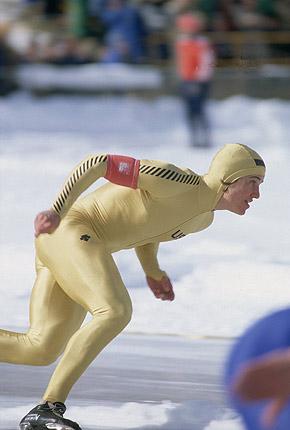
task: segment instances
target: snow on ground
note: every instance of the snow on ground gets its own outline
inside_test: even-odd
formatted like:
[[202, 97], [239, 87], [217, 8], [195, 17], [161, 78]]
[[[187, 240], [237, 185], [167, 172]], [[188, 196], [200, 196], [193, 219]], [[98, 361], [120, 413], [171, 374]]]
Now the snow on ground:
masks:
[[134, 66], [126, 64], [89, 64], [81, 66], [59, 67], [52, 65], [26, 65], [19, 68], [17, 74], [17, 80], [22, 88], [37, 90], [45, 88], [46, 89], [74, 90], [78, 88], [82, 90], [90, 90], [92, 91], [109, 89], [110, 91], [117, 90], [123, 90], [121, 91], [132, 90], [159, 89], [163, 83], [163, 79], [161, 73], [151, 66]]

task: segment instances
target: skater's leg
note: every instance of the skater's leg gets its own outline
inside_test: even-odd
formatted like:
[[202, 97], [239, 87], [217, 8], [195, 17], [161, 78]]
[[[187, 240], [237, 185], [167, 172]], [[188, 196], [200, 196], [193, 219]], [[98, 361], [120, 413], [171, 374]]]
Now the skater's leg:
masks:
[[[91, 321], [80, 329], [72, 336], [44, 394], [44, 400], [51, 402], [64, 402], [71, 388], [95, 357], [127, 324], [131, 317], [131, 301], [112, 257], [104, 245], [99, 243], [93, 232], [84, 231], [91, 238], [87, 241], [80, 241], [80, 233], [74, 229], [70, 232], [69, 229], [61, 234], [55, 234], [51, 237], [44, 238], [45, 243], [41, 247], [48, 264], [53, 270], [54, 275], [67, 295], [86, 309], [92, 316]], [[61, 259], [51, 252], [58, 248], [57, 244], [63, 243], [64, 233], [66, 240], [66, 245], [61, 248]]]
[[32, 292], [30, 304], [30, 327], [27, 333], [20, 333], [4, 330], [0, 330], [0, 361], [17, 364], [40, 365], [47, 365], [55, 361], [58, 356], [63, 352], [68, 340], [71, 336], [80, 326], [85, 316], [85, 310], [79, 305], [70, 299], [59, 286], [48, 269], [37, 259], [36, 265], [37, 277]]
[[209, 147], [211, 142], [210, 135], [210, 122], [207, 113], [206, 109], [206, 105], [208, 97], [209, 89], [209, 83], [205, 82], [200, 84], [200, 93], [199, 114], [199, 120], [202, 146], [207, 147]]
[[185, 115], [188, 128], [190, 135], [190, 142], [192, 146], [202, 146], [201, 138], [200, 133], [200, 96], [199, 97], [200, 89], [199, 84], [195, 82], [188, 81], [183, 83], [181, 87], [181, 94], [183, 99], [185, 111]]

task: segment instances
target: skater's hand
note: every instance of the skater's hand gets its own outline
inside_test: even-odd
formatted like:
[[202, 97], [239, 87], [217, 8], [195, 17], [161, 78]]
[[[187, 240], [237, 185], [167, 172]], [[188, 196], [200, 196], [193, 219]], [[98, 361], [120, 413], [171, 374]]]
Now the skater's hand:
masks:
[[172, 285], [170, 280], [167, 276], [163, 276], [161, 280], [156, 280], [148, 276], [146, 276], [147, 283], [150, 288], [152, 291], [156, 298], [158, 298], [162, 300], [166, 300], [173, 301], [175, 296]]
[[268, 399], [272, 400], [265, 410], [262, 419], [264, 425], [267, 429], [274, 424], [279, 414], [289, 400], [290, 396], [290, 349], [289, 348], [270, 353], [262, 358], [253, 360], [241, 370], [234, 384], [234, 390], [244, 401], [255, 401]]
[[35, 219], [34, 223], [35, 233], [35, 237], [37, 237], [41, 234], [46, 233], [52, 234], [59, 225], [60, 221], [60, 217], [54, 210], [50, 209], [50, 210], [43, 211], [38, 214]]

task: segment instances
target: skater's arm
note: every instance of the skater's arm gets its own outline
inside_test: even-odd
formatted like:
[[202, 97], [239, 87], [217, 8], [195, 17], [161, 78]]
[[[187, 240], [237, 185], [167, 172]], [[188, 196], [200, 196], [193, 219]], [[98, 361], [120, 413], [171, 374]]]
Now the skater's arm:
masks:
[[160, 269], [157, 257], [158, 250], [159, 246], [158, 242], [154, 243], [150, 243], [136, 247], [135, 246], [135, 251], [137, 256], [144, 271], [147, 276], [150, 276], [156, 279], [160, 279], [164, 276], [165, 272]]
[[188, 169], [183, 169], [166, 162], [154, 160], [139, 160], [129, 157], [114, 155], [108, 155], [107, 168], [105, 178], [116, 184], [127, 186], [133, 188], [138, 188], [144, 190], [157, 197], [168, 197], [180, 193], [188, 191], [189, 189], [198, 185], [200, 181], [200, 176]]
[[157, 254], [159, 245], [158, 243], [150, 243], [135, 248], [135, 251], [143, 269], [146, 275], [146, 280], [149, 287], [155, 296], [156, 298], [160, 298], [162, 300], [174, 300], [174, 295], [173, 288], [171, 282], [166, 273], [160, 269], [157, 258]]
[[102, 176], [113, 183], [133, 188], [139, 188], [148, 191], [154, 195], [162, 197], [171, 196], [179, 192], [184, 192], [191, 187], [198, 185], [200, 180], [198, 175], [187, 169], [181, 169], [171, 164], [158, 161], [146, 160], [138, 160], [131, 157], [106, 154], [108, 155], [94, 155], [87, 158], [78, 165], [71, 173], [65, 183], [61, 191], [53, 204], [52, 209], [63, 218], [78, 196], [90, 186], [94, 182]]
[[137, 187], [147, 191], [157, 197], [168, 197], [183, 193], [199, 185], [201, 177], [189, 169], [181, 168], [167, 162], [152, 160], [140, 160], [139, 176], [138, 178]]
[[107, 162], [108, 156], [104, 154], [91, 155], [82, 161], [72, 170], [52, 205], [52, 209], [62, 218], [64, 217], [77, 198], [98, 179], [105, 176], [107, 168]]
[[113, 183], [124, 186], [130, 187], [134, 189], [139, 188], [145, 190], [158, 197], [166, 197], [174, 195], [180, 192], [184, 192], [198, 185], [200, 180], [199, 176], [188, 169], [181, 169], [173, 165], [159, 161], [145, 160], [138, 160], [131, 157], [117, 155], [103, 154], [96, 154], [88, 157], [76, 166], [70, 174], [49, 210], [41, 212], [35, 219], [35, 232], [36, 236], [42, 233], [52, 233], [57, 227], [60, 221], [66, 214], [72, 205], [81, 194], [98, 179], [103, 177]]
[[65, 182], [61, 190], [57, 196], [50, 209], [40, 212], [36, 217], [34, 222], [35, 234], [36, 237], [43, 233], [52, 233], [58, 226], [61, 220], [66, 214], [74, 202], [82, 192], [86, 190], [89, 186], [99, 178], [105, 175], [107, 168], [107, 155], [103, 154], [91, 155], [79, 163], [73, 170]]
[[99, 178], [105, 175], [107, 167], [107, 155], [98, 154], [100, 155], [89, 156], [76, 166], [70, 174], [52, 205], [50, 209], [40, 212], [36, 217], [34, 222], [35, 234], [37, 238], [40, 234], [47, 233], [51, 234], [58, 226], [61, 220], [66, 214], [74, 202], [82, 192], [86, 190], [91, 184]]

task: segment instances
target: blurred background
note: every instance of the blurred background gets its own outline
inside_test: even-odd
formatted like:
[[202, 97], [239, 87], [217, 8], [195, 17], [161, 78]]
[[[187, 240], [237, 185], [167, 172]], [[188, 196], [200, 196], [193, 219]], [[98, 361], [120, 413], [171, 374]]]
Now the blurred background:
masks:
[[[27, 88], [36, 93], [50, 93], [55, 91], [100, 93], [106, 91], [120, 91], [129, 90], [153, 95], [178, 92], [178, 71], [176, 67], [176, 41], [180, 30], [177, 23], [178, 17], [187, 13], [199, 14], [202, 21], [201, 32], [212, 44], [215, 56], [213, 82], [211, 89], [211, 97], [219, 98], [241, 93], [256, 97], [288, 97], [290, 56], [290, 0], [66, 0], [0, 0], [0, 94], [4, 95], [19, 89]], [[122, 83], [122, 76], [110, 80], [102, 78], [101, 65], [127, 64], [128, 80], [132, 79], [131, 85]], [[84, 73], [83, 65], [91, 65], [90, 74], [85, 74], [86, 85], [82, 80], [62, 77], [65, 68], [78, 66], [80, 72]], [[57, 66], [58, 80], [51, 82], [38, 65]], [[140, 73], [141, 69], [147, 73], [139, 82], [136, 76], [132, 78], [132, 72]], [[42, 84], [34, 82], [34, 73], [42, 80]], [[17, 73], [18, 68], [22, 68], [22, 73]]]

